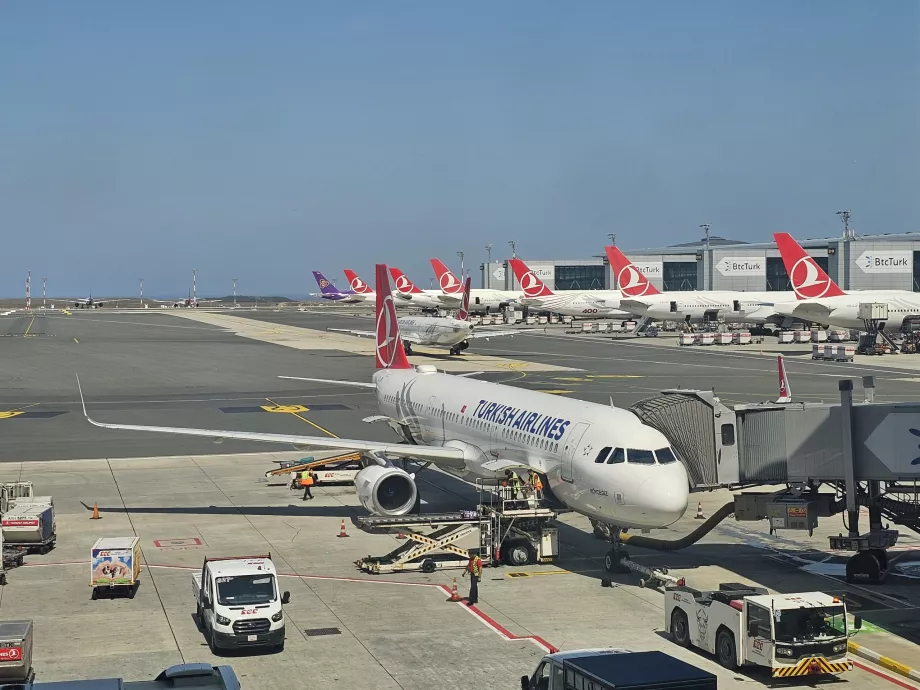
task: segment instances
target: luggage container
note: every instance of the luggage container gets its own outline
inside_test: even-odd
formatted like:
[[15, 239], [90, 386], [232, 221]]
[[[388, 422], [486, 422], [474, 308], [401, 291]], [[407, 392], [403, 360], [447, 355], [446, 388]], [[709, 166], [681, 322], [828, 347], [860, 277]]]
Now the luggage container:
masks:
[[602, 322], [597, 324], [597, 333], [604, 333], [609, 332], [609, 328], [610, 324], [607, 322]]
[[701, 333], [699, 339], [699, 345], [710, 346], [714, 344], [715, 338], [715, 333]]
[[793, 341], [795, 343], [809, 343], [811, 340], [811, 331], [806, 331], [803, 330], [799, 331], [795, 331]]
[[679, 346], [691, 346], [695, 344], [696, 340], [696, 334], [692, 333], [681, 333], [679, 337]]
[[90, 585], [93, 589], [92, 599], [96, 600], [102, 591], [125, 594], [130, 598], [134, 598], [139, 584], [139, 576], [141, 564], [141, 551], [138, 537], [104, 537], [97, 540], [91, 551], [91, 562]]
[[715, 343], [718, 345], [731, 345], [734, 339], [734, 334], [730, 333], [717, 333], [716, 336]]
[[836, 361], [852, 362], [856, 352], [856, 347], [853, 345], [838, 345], [836, 352]]
[[0, 484], [0, 514], [5, 514], [16, 498], [25, 497], [31, 497], [33, 494], [33, 487], [32, 482], [15, 482], [13, 483], [4, 483]]
[[815, 343], [812, 346], [812, 360], [823, 360], [825, 357], [825, 351], [827, 346], [823, 344]]
[[850, 340], [850, 334], [848, 330], [831, 330], [828, 334], [829, 341], [834, 342], [845, 342]]
[[5, 546], [25, 551], [36, 551], [40, 553], [46, 553], [54, 547], [56, 539], [53, 511], [51, 506], [39, 504], [29, 504], [25, 505], [14, 505], [2, 518], [1, 524]]
[[752, 338], [750, 331], [736, 331], [733, 335], [734, 344], [745, 345], [751, 344]]
[[778, 344], [789, 344], [793, 343], [794, 339], [794, 331], [783, 331], [779, 333]]
[[821, 330], [811, 330], [811, 341], [814, 343], [822, 343], [828, 341], [828, 335], [827, 331]]
[[0, 621], [0, 683], [26, 683], [32, 680], [33, 675], [32, 669], [33, 625], [32, 620], [12, 620], [10, 621]]

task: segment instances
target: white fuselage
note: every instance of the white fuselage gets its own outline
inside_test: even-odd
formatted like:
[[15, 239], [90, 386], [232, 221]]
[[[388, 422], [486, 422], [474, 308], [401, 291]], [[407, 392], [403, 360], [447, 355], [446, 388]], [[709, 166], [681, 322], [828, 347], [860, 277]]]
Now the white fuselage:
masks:
[[[498, 311], [516, 303], [521, 299], [522, 293], [518, 292], [487, 289], [471, 289], [469, 308], [471, 313], [488, 313]], [[459, 294], [454, 296], [460, 298]]]
[[608, 291], [594, 291], [590, 292], [574, 291], [564, 291], [543, 297], [529, 298], [523, 299], [523, 304], [531, 309], [584, 318], [618, 318], [627, 319], [631, 317], [631, 313], [620, 308], [620, 292]]
[[396, 304], [400, 304], [400, 301], [410, 306], [414, 306], [424, 309], [444, 309], [448, 308], [443, 301], [438, 298], [440, 291], [429, 290], [416, 293], [406, 293], [395, 291], [392, 293]]
[[470, 322], [448, 317], [425, 317], [400, 317], [398, 321], [400, 332], [406, 341], [423, 345], [431, 345], [452, 346], [462, 342], [468, 338], [472, 331], [472, 326]]
[[778, 313], [792, 315], [800, 319], [851, 329], [865, 328], [865, 322], [858, 317], [860, 303], [883, 303], [888, 305], [888, 316], [884, 330], [894, 332], [900, 330], [904, 319], [911, 316], [920, 317], [920, 293], [893, 290], [891, 291], [865, 291], [830, 297], [817, 298], [795, 301], [794, 297], [786, 302], [775, 304]]
[[464, 451], [463, 465], [441, 464], [441, 468], [466, 480], [501, 478], [504, 468], [485, 464], [505, 461], [513, 466], [531, 468], [546, 476], [552, 493], [569, 508], [599, 521], [622, 527], [653, 528], [669, 525], [681, 517], [687, 508], [689, 487], [686, 471], [680, 462], [641, 464], [628, 461], [612, 464], [595, 462], [603, 449], [634, 449], [637, 461], [644, 451], [654, 451], [670, 447], [666, 437], [626, 410], [472, 379], [431, 372], [385, 369], [374, 374], [379, 411], [397, 424], [408, 443], [459, 448]]
[[775, 303], [795, 298], [793, 292], [730, 291], [676, 291], [633, 298], [623, 298], [628, 302], [630, 310], [659, 321], [681, 321], [695, 323], [704, 321], [719, 320], [728, 323], [764, 323], [778, 320], [778, 314]]

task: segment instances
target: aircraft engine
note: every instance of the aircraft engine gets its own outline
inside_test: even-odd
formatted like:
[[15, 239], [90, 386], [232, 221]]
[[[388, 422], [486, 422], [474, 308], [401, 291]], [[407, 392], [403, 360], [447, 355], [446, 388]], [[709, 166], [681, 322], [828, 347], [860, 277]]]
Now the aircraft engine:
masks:
[[384, 467], [380, 465], [371, 465], [361, 470], [355, 477], [356, 492], [361, 505], [371, 513], [380, 516], [400, 516], [408, 514], [415, 505], [418, 494], [414, 478], [404, 470], [394, 467]]

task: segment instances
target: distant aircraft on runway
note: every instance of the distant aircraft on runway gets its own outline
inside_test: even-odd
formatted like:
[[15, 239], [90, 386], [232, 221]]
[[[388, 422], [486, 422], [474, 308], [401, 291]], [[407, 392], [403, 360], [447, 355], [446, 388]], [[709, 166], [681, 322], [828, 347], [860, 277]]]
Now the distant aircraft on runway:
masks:
[[373, 391], [380, 414], [365, 421], [386, 423], [402, 438], [400, 443], [270, 433], [104, 423], [89, 419], [84, 402], [83, 411], [90, 423], [103, 428], [285, 444], [300, 449], [310, 448], [362, 453], [369, 464], [354, 478], [359, 501], [370, 513], [387, 516], [406, 515], [421, 503], [415, 476], [394, 462], [404, 458], [430, 463], [465, 480], [499, 483], [507, 470], [540, 474], [547, 497], [609, 528], [613, 548], [605, 559], [608, 570], [618, 569], [623, 553], [617, 549], [622, 528], [661, 528], [676, 522], [686, 511], [689, 495], [688, 475], [664, 436], [628, 410], [440, 372], [432, 365], [411, 366], [406, 358], [385, 264], [376, 265], [376, 371], [370, 383], [296, 377], [283, 378], [332, 385], [345, 385]]
[[124, 299], [94, 299], [91, 294], [88, 298], [73, 298], [66, 301], [73, 303], [74, 307], [80, 309], [87, 309], [102, 308], [107, 303], [116, 303], [130, 300]]
[[920, 297], [917, 293], [901, 290], [885, 290], [843, 291], [788, 233], [774, 233], [774, 238], [781, 255], [793, 288], [790, 299], [776, 304], [776, 309], [781, 313], [793, 318], [820, 324], [826, 324], [851, 329], [864, 329], [867, 323], [859, 317], [859, 303], [881, 303], [887, 305], [888, 319], [879, 325], [882, 330], [896, 332], [920, 323]]
[[[450, 347], [450, 355], [458, 355], [469, 346], [469, 340], [474, 339], [517, 335], [520, 331], [513, 330], [474, 330], [469, 318], [470, 288], [470, 278], [467, 278], [460, 308], [456, 317], [399, 317], [398, 324], [406, 354], [412, 354], [411, 345], [416, 345], [440, 347]], [[376, 337], [376, 332], [350, 329], [328, 328], [329, 331], [340, 332], [366, 337]]]

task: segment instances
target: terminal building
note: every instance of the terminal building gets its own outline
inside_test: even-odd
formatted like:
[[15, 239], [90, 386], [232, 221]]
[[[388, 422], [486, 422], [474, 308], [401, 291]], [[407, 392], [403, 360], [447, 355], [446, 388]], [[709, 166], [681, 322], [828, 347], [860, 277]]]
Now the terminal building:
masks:
[[[750, 243], [714, 237], [705, 240], [656, 249], [622, 250], [660, 291], [720, 290], [761, 291], [788, 291], [792, 286], [775, 243]], [[843, 290], [903, 290], [920, 292], [920, 233], [908, 233], [799, 240], [802, 246]], [[520, 257], [551, 290], [596, 290], [617, 288], [616, 279], [605, 256], [599, 255], [588, 259], [574, 260], [532, 260], [525, 256]], [[519, 286], [507, 261], [481, 264], [482, 284], [484, 288], [516, 290]]]

